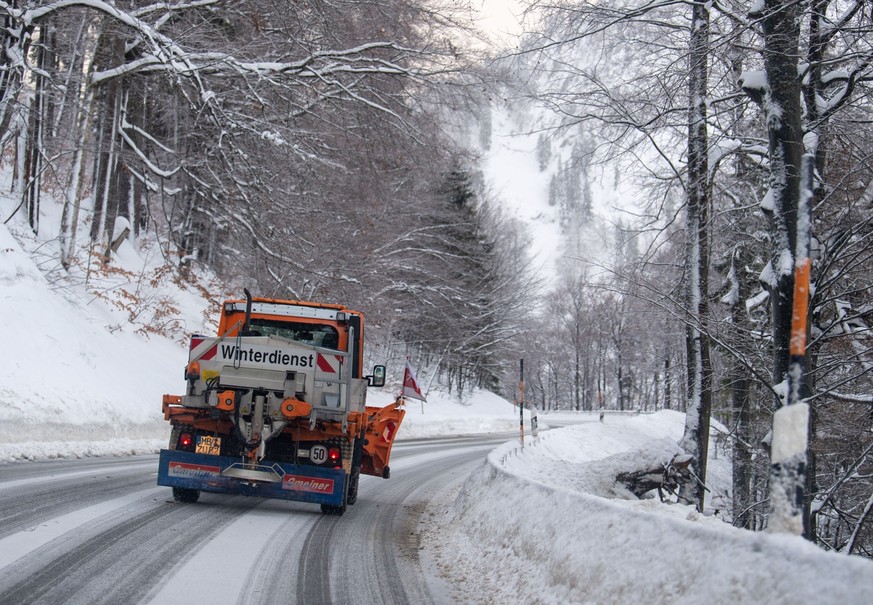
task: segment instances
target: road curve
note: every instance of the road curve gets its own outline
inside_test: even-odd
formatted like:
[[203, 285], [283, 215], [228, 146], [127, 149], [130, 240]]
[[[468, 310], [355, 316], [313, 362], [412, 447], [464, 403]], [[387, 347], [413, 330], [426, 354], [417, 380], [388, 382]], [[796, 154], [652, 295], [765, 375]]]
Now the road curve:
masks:
[[157, 456], [0, 464], [0, 603], [10, 605], [34, 603], [47, 604], [153, 603], [159, 605], [198, 602], [253, 604], [339, 604], [442, 603], [448, 600], [422, 565], [419, 555], [419, 529], [429, 501], [458, 486], [489, 450], [510, 436], [398, 441], [392, 456], [392, 479], [386, 480], [362, 476], [359, 500], [343, 517], [321, 516], [317, 505], [204, 493], [197, 504], [175, 504], [168, 488], [156, 487]]

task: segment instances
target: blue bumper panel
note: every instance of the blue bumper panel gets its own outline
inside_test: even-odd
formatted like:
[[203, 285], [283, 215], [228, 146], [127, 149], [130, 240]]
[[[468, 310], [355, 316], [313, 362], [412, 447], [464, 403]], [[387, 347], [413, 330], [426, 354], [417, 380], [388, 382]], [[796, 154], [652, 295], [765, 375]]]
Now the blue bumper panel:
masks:
[[233, 465], [239, 465], [240, 458], [193, 453], [175, 450], [161, 450], [160, 454], [157, 485], [185, 488], [210, 492], [283, 499], [340, 506], [343, 500], [346, 475], [342, 469], [338, 469], [262, 461], [262, 465], [276, 468], [282, 477], [280, 482], [253, 482], [221, 474]]

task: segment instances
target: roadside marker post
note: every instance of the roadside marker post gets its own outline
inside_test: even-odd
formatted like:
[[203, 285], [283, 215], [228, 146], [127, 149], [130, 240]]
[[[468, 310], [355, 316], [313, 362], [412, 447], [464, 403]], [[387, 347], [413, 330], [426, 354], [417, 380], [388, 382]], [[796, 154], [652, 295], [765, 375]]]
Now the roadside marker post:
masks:
[[524, 449], [524, 418], [523, 414], [524, 408], [524, 363], [523, 358], [520, 361], [520, 370], [519, 393], [519, 403], [520, 435], [521, 448]]

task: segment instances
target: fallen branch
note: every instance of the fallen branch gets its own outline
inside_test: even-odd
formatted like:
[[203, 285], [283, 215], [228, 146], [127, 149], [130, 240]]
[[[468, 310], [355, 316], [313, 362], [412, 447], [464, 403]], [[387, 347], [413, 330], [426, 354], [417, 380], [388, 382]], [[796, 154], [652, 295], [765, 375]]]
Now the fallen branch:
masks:
[[667, 464], [620, 473], [616, 477], [616, 481], [621, 483], [631, 492], [640, 499], [647, 492], [657, 489], [661, 500], [665, 500], [662, 489], [675, 494], [680, 484], [690, 479], [691, 475], [690, 467], [693, 457], [683, 453], [675, 455]]

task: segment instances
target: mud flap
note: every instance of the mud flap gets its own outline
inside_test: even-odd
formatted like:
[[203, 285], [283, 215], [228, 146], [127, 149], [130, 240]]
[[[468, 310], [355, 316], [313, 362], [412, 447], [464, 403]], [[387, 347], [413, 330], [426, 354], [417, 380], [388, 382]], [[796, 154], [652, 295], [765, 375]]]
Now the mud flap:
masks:
[[258, 469], [269, 468], [273, 473], [260, 470], [256, 473], [240, 473], [240, 459], [236, 457], [218, 456], [173, 450], [160, 450], [157, 485], [197, 490], [209, 492], [282, 499], [338, 506], [342, 504], [345, 496], [346, 472], [342, 469], [327, 468], [262, 461]]

